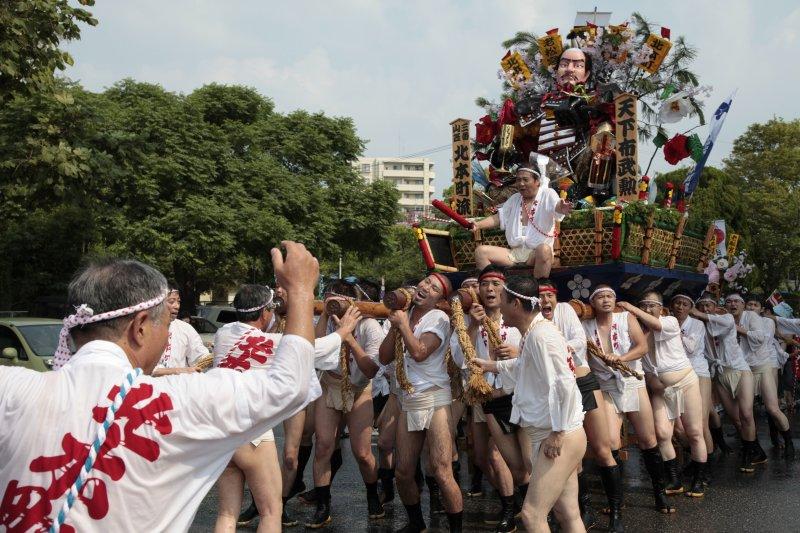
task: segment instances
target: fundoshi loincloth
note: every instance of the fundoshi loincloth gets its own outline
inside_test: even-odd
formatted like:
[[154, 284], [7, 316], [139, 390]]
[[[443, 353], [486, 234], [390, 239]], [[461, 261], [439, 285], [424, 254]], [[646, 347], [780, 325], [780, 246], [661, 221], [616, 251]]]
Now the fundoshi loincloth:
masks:
[[452, 401], [452, 394], [450, 388], [435, 387], [424, 391], [411, 394], [403, 393], [401, 401], [401, 409], [406, 415], [408, 431], [420, 431], [429, 429], [432, 418], [436, 409], [444, 407], [450, 408]]

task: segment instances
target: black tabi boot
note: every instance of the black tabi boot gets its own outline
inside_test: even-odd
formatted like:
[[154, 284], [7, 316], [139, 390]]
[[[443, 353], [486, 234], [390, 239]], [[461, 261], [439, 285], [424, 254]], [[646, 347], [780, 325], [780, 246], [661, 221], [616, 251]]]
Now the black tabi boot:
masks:
[[448, 522], [449, 526], [449, 531], [452, 533], [462, 533], [463, 511], [453, 513], [447, 513]]
[[398, 533], [420, 533], [426, 529], [426, 525], [422, 514], [421, 503], [417, 503], [412, 505], [404, 505], [409, 519], [409, 521], [407, 525], [396, 532]]
[[515, 494], [515, 516], [519, 518], [528, 490], [529, 484], [522, 484], [517, 487], [518, 490]]
[[474, 468], [473, 473], [471, 479], [470, 487], [465, 494], [469, 497], [479, 497], [483, 495], [483, 491], [482, 487], [483, 483], [483, 473], [481, 469], [476, 465]]
[[754, 443], [751, 441], [744, 441], [743, 439], [742, 443], [741, 458], [740, 462], [739, 471], [745, 473], [753, 473], [755, 469], [752, 463], [753, 445]]
[[675, 509], [669, 505], [664, 486], [664, 463], [659, 450], [657, 446], [646, 450], [642, 450], [642, 455], [644, 459], [645, 465], [651, 480], [655, 505], [656, 510], [664, 514], [674, 513]]
[[415, 475], [415, 479], [419, 492], [421, 493], [425, 487], [424, 482], [424, 477], [421, 465], [421, 461], [418, 461], [416, 466]]
[[609, 524], [607, 530], [612, 533], [624, 533], [624, 527], [622, 521], [621, 512], [623, 501], [623, 485], [621, 469], [619, 465], [609, 467], [607, 466], [599, 467], [603, 487], [606, 494], [609, 506]]
[[727, 444], [724, 438], [722, 427], [711, 427], [709, 428], [715, 448], [717, 448], [724, 454], [730, 454], [733, 450]]
[[759, 441], [756, 436], [756, 440], [752, 444], [752, 465], [764, 464], [768, 461], [768, 457], [765, 452], [761, 446]]
[[373, 483], [365, 483], [367, 492], [368, 514], [369, 519], [377, 519], [385, 517], [385, 512], [378, 493], [378, 485], [377, 481]]
[[791, 428], [790, 428], [785, 431], [781, 432], [781, 434], [784, 440], [784, 457], [788, 459], [794, 458], [795, 450], [794, 444], [793, 444]]
[[580, 513], [585, 529], [589, 530], [596, 524], [597, 518], [596, 514], [591, 506], [588, 484], [585, 473], [582, 472], [578, 474], [578, 500]]
[[395, 494], [394, 479], [395, 473], [394, 469], [384, 468], [378, 468], [378, 474], [381, 484], [381, 496], [380, 501], [385, 504], [393, 501]]
[[245, 526], [250, 524], [255, 518], [259, 516], [257, 508], [254, 502], [245, 510], [241, 513], [237, 519], [237, 526]]
[[306, 523], [306, 527], [313, 529], [319, 529], [326, 526], [331, 523], [332, 519], [330, 513], [330, 503], [331, 499], [330, 494], [330, 485], [328, 485], [315, 487], [316, 501], [316, 510], [310, 523]]
[[700, 462], [692, 460], [691, 462], [692, 478], [691, 486], [685, 496], [699, 498], [704, 496], [705, 486], [706, 462]]
[[431, 515], [444, 513], [444, 509], [441, 502], [440, 489], [437, 480], [431, 476], [426, 476], [425, 479], [429, 491], [430, 505], [430, 511]]
[[679, 470], [678, 465], [677, 458], [674, 459], [663, 461], [667, 482], [665, 489], [665, 493], [668, 495], [684, 493], [684, 489], [678, 471]]
[[782, 445], [780, 441], [779, 436], [780, 432], [772, 417], [768, 415], [767, 418], [769, 428], [769, 432], [771, 443], [774, 448], [778, 448]]
[[298, 525], [298, 520], [292, 517], [287, 511], [287, 503], [290, 497], [283, 497], [282, 515], [281, 520], [282, 526], [287, 527], [292, 527]]
[[512, 533], [516, 531], [516, 527], [514, 497], [513, 495], [509, 496], [500, 496], [501, 504], [502, 505], [500, 517], [498, 522], [496, 522], [495, 533]]
[[452, 467], [453, 475], [457, 485], [460, 485], [461, 464], [459, 460], [456, 460], [451, 463]]

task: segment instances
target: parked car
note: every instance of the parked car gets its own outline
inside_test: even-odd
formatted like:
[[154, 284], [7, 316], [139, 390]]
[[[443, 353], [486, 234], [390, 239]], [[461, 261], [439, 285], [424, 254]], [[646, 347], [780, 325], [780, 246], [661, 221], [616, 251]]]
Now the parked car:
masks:
[[216, 331], [218, 330], [218, 326], [206, 318], [199, 316], [191, 316], [188, 320], [190, 324], [198, 333], [202, 339], [205, 346], [211, 351], [213, 348], [213, 343]]
[[42, 318], [24, 317], [0, 318], [0, 366], [20, 366], [39, 371], [46, 371], [52, 369], [52, 360], [58, 345], [60, 332], [63, 324], [61, 320]]
[[197, 308], [198, 316], [206, 319], [218, 327], [228, 323], [237, 321], [235, 309], [229, 305], [204, 305]]

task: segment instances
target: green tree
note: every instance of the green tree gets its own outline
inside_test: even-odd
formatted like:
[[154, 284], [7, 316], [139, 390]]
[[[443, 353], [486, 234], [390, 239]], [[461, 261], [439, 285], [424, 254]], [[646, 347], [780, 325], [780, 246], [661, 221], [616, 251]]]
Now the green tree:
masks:
[[[98, 23], [87, 10], [70, 6], [68, 0], [14, 0], [0, 2], [0, 101], [5, 101], [17, 94], [23, 95], [50, 91], [54, 85], [54, 72], [73, 64], [72, 56], [59, 48], [63, 41], [77, 40], [80, 36], [79, 22], [93, 26]], [[94, 6], [94, 0], [78, 0], [82, 6]]]

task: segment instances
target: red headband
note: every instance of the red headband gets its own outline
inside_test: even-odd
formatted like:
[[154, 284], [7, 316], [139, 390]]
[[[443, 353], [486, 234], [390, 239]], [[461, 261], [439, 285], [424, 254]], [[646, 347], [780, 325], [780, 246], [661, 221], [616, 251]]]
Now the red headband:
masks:
[[558, 293], [557, 289], [554, 287], [550, 285], [540, 285], [539, 288], [539, 293], [545, 293], [547, 292], [552, 293], [557, 295]]
[[488, 278], [496, 278], [505, 281], [506, 277], [500, 272], [495, 271], [491, 271], [481, 275], [478, 280], [481, 281]]
[[435, 277], [442, 287], [443, 291], [443, 295], [446, 297], [449, 292], [448, 286], [448, 282], [447, 278], [443, 275], [437, 272], [431, 272], [431, 276]]

